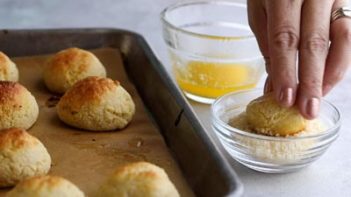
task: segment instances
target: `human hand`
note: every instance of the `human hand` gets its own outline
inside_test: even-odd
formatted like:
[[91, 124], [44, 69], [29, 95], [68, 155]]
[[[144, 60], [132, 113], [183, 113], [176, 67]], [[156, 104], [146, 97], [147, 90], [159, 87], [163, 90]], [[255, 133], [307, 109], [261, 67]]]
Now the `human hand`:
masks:
[[[281, 105], [288, 107], [296, 104], [304, 117], [308, 119], [313, 119], [318, 115], [321, 97], [327, 94], [342, 78], [348, 67], [351, 63], [351, 18], [339, 18], [330, 24], [331, 12], [348, 4], [346, 0], [248, 0], [248, 7], [249, 23], [255, 35], [262, 53], [266, 61], [266, 68], [268, 76], [266, 83], [265, 92], [273, 91], [276, 98]], [[297, 57], [299, 60], [297, 65]]]

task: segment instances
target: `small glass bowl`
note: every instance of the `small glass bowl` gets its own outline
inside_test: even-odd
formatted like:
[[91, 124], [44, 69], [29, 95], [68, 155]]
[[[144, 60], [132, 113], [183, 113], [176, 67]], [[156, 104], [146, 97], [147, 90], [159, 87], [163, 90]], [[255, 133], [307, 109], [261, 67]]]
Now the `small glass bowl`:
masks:
[[179, 86], [187, 97], [193, 100], [204, 103], [211, 103], [218, 97], [230, 92], [250, 89], [254, 88], [264, 72], [264, 62], [256, 40], [248, 24], [246, 4], [238, 2], [237, 0], [225, 1], [202, 0], [204, 1], [189, 1], [177, 3], [166, 8], [161, 14], [161, 18], [163, 26], [163, 35], [168, 48], [175, 78]]
[[338, 109], [330, 103], [324, 100], [321, 101], [321, 107], [320, 114], [318, 118], [323, 125], [324, 129], [320, 132], [311, 132], [311, 134], [301, 136], [275, 137], [262, 135], [240, 130], [229, 125], [229, 121], [234, 117], [245, 111], [247, 104], [252, 100], [262, 95], [262, 88], [234, 93], [230, 93], [216, 100], [212, 106], [212, 126], [221, 143], [225, 149], [235, 160], [248, 167], [257, 171], [269, 173], [282, 173], [295, 171], [309, 165], [321, 156], [338, 136], [341, 124], [341, 115]]

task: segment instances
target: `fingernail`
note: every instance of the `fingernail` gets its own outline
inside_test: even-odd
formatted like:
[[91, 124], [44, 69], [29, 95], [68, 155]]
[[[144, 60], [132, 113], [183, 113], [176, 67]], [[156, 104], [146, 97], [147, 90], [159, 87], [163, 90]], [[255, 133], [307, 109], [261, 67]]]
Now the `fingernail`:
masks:
[[306, 112], [309, 117], [314, 118], [318, 115], [319, 111], [319, 102], [320, 102], [318, 98], [310, 98], [307, 103], [307, 110]]
[[293, 89], [291, 88], [287, 88], [285, 89], [280, 92], [279, 99], [282, 104], [287, 107], [291, 107], [289, 106], [293, 105]]

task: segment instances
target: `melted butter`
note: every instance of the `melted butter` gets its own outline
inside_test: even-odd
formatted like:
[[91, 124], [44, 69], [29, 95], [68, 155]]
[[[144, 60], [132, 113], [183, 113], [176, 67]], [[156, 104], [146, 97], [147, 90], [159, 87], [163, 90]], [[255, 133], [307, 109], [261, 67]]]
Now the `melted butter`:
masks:
[[249, 89], [255, 87], [256, 83], [250, 83], [250, 74], [251, 68], [246, 65], [229, 63], [204, 62], [196, 61], [190, 61], [185, 67], [181, 68], [176, 68], [175, 71], [177, 83], [179, 84], [180, 88], [187, 92], [195, 95], [200, 96], [211, 98], [215, 98], [224, 94], [234, 91]]

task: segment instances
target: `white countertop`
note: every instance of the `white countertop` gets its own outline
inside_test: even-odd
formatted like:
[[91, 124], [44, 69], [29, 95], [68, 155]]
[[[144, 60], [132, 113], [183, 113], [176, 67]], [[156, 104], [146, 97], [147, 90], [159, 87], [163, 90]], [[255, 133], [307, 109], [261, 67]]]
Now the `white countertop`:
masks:
[[[175, 0], [101, 0], [97, 1], [79, 0], [72, 1], [64, 0], [0, 0], [0, 28], [52, 28], [75, 27], [105, 27], [124, 28], [138, 32], [144, 36], [164, 65], [170, 70], [166, 48], [162, 38], [161, 29], [161, 25], [159, 19], [159, 12], [166, 6], [177, 1]], [[349, 71], [344, 81], [326, 98], [341, 109], [343, 116], [343, 124], [340, 137], [321, 158], [312, 165], [298, 172], [286, 174], [266, 174], [253, 171], [239, 164], [232, 159], [228, 157], [229, 161], [239, 176], [244, 185], [245, 191], [244, 196], [351, 196], [351, 132], [347, 129], [351, 128], [351, 76]], [[207, 128], [209, 124], [209, 106], [191, 102], [202, 121]], [[207, 130], [212, 136], [212, 129]]]

